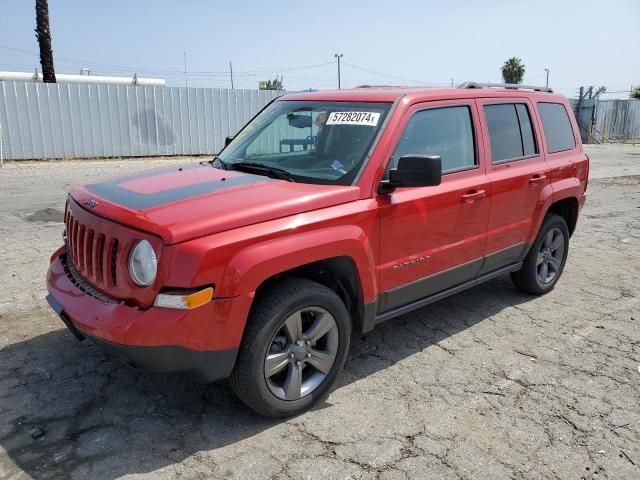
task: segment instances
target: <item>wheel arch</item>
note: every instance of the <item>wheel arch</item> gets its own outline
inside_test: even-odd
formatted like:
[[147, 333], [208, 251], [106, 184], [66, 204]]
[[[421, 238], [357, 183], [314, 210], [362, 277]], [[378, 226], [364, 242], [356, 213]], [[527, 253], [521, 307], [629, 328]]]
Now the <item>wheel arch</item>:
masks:
[[364, 303], [362, 286], [355, 262], [350, 256], [337, 256], [304, 264], [282, 272], [277, 273], [265, 279], [256, 289], [255, 298], [259, 299], [263, 292], [279, 282], [291, 278], [302, 278], [320, 283], [335, 292], [341, 299], [345, 305], [352, 321], [352, 328], [356, 331], [361, 331], [364, 317]]
[[354, 328], [361, 328], [364, 306], [374, 302], [377, 294], [377, 287], [375, 261], [373, 250], [369, 242], [370, 236], [364, 229], [355, 225], [344, 225], [329, 227], [268, 240], [250, 246], [240, 251], [229, 261], [221, 283], [216, 293], [221, 296], [233, 296], [256, 291], [256, 298], [265, 287], [282, 278], [298, 277], [310, 279], [327, 286], [336, 292], [345, 303], [353, 320]]
[[574, 233], [577, 223], [579, 208], [579, 202], [576, 197], [570, 196], [553, 202], [548, 208], [546, 213], [553, 213], [562, 217], [567, 224], [570, 236]]
[[559, 214], [566, 222], [571, 236], [575, 230], [580, 209], [578, 200], [573, 192], [566, 190], [562, 192], [554, 192], [550, 185], [542, 191], [545, 193], [541, 197], [527, 238], [528, 244], [531, 246], [535, 240], [545, 219], [549, 213]]

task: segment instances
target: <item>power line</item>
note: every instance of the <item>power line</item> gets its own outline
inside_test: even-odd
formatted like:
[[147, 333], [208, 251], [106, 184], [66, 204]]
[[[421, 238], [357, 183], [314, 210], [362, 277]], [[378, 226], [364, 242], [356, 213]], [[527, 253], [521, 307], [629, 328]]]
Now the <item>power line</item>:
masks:
[[[175, 79], [184, 78], [206, 80], [222, 80], [222, 78], [229, 78], [230, 71], [220, 63], [221, 70], [184, 71], [180, 69], [166, 68], [155, 66], [129, 66], [104, 63], [68, 57], [56, 56], [54, 60], [61, 63], [72, 65], [95, 67], [124, 73], [158, 75]], [[303, 65], [263, 69], [249, 69], [242, 71], [233, 71], [233, 77], [249, 79], [267, 75], [308, 70], [335, 64], [335, 60], [333, 61]], [[367, 68], [347, 62], [341, 60], [341, 64], [357, 70], [387, 78], [411, 82], [420, 85], [449, 85], [449, 82], [429, 82], [378, 71]], [[327, 78], [318, 78], [318, 76], [293, 75], [287, 75], [288, 79], [324, 85], [328, 86], [332, 81]], [[1, 49], [31, 56], [37, 59], [38, 55], [36, 52], [0, 44]], [[3, 63], [3, 68], [23, 68], [28, 69], [37, 67], [39, 63], [35, 62], [31, 65], [20, 63], [11, 64]], [[604, 94], [618, 94], [629, 93], [628, 89], [622, 87], [609, 90]], [[556, 90], [572, 90], [576, 87], [564, 87], [555, 85]], [[360, 83], [367, 83], [369, 79], [364, 78]], [[543, 75], [538, 75], [531, 78], [539, 78]], [[202, 65], [214, 65], [209, 62]]]
[[[88, 66], [95, 67], [103, 67], [118, 71], [129, 71], [133, 73], [143, 71], [150, 72], [150, 73], [154, 72], [158, 74], [184, 74], [184, 72], [180, 70], [161, 70], [142, 68], [128, 67], [117, 65], [101, 63], [87, 60], [76, 59], [60, 56], [56, 56], [54, 61], [65, 63]], [[0, 48], [28, 55], [38, 55], [34, 52], [0, 45]]]
[[[56, 56], [56, 61], [86, 66], [103, 67], [121, 71], [140, 72], [146, 72], [161, 75], [184, 75], [184, 70], [177, 70], [151, 67], [151, 68], [140, 66], [141, 67], [117, 65], [97, 62], [90, 60]], [[333, 64], [334, 62], [325, 62], [315, 64], [264, 69], [257, 69], [242, 71], [235, 71], [233, 75], [247, 75], [258, 76], [259, 74], [278, 73], [283, 72], [305, 70]], [[229, 70], [216, 70], [208, 71], [204, 70], [202, 71], [194, 71], [188, 72], [188, 76], [229, 76]], [[21, 49], [0, 44], [0, 48], [7, 50], [29, 55], [37, 56], [36, 52]]]
[[[175, 79], [182, 78], [186, 79], [214, 80], [218, 81], [223, 77], [229, 78], [230, 70], [213, 70], [189, 71], [185, 68], [181, 70], [175, 69], [169, 69], [150, 66], [146, 67], [142, 66], [136, 67], [104, 63], [91, 60], [57, 56], [55, 61], [74, 65], [87, 66], [112, 70], [118, 72], [158, 75]], [[233, 77], [249, 79], [274, 74], [309, 70], [335, 64], [335, 61], [323, 62], [303, 65], [262, 69], [249, 69], [242, 71], [233, 70]], [[291, 79], [318, 84], [329, 85], [329, 79], [321, 79], [316, 76], [298, 76], [294, 74], [287, 77]], [[32, 56], [38, 56], [35, 52], [0, 44], [0, 48]]]
[[[370, 73], [381, 76], [389, 78], [402, 80], [404, 81], [408, 81], [420, 84], [425, 84], [430, 83], [424, 81], [385, 73], [373, 70], [343, 61], [342, 63], [352, 68]], [[430, 82], [433, 83], [435, 82]]]
[[331, 65], [336, 62], [330, 61], [331, 62], [326, 62], [308, 65], [292, 67], [277, 68], [261, 70], [249, 70], [242, 73], [258, 73], [279, 72], [284, 72], [298, 70], [305, 70], [314, 68], [322, 66]]

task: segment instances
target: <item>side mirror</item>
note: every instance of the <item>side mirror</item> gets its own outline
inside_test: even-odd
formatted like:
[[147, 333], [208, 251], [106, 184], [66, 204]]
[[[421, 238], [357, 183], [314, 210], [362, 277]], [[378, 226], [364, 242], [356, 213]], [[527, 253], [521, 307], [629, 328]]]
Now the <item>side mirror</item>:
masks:
[[227, 136], [225, 139], [225, 147], [229, 145], [232, 141], [234, 138], [234, 136]]
[[379, 189], [380, 193], [389, 193], [399, 187], [412, 187], [435, 186], [440, 185], [441, 181], [442, 171], [441, 157], [428, 155], [406, 155], [399, 158], [397, 167], [389, 170], [389, 179], [382, 182]]

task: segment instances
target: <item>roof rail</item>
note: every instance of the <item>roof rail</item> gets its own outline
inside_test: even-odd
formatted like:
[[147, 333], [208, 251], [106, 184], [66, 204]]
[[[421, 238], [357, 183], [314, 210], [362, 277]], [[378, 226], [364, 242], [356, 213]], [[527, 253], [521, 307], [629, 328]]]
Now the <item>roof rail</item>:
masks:
[[487, 83], [469, 82], [470, 81], [462, 83], [457, 88], [494, 88], [519, 89], [524, 89], [536, 91], [549, 93], [553, 93], [552, 89], [547, 87], [526, 85], [519, 84], [499, 83]]

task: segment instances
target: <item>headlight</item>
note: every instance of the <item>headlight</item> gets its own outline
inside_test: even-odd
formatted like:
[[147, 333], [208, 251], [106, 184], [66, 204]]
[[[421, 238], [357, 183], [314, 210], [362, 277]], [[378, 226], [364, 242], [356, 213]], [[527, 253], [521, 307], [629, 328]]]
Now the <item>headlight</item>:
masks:
[[140, 240], [131, 251], [129, 258], [129, 273], [132, 279], [137, 285], [145, 287], [151, 285], [155, 280], [157, 272], [157, 258], [152, 246], [147, 240]]

